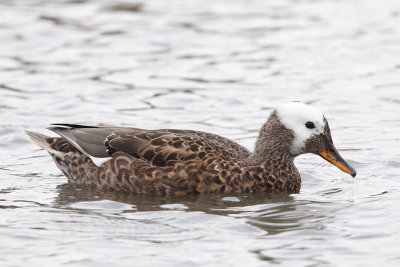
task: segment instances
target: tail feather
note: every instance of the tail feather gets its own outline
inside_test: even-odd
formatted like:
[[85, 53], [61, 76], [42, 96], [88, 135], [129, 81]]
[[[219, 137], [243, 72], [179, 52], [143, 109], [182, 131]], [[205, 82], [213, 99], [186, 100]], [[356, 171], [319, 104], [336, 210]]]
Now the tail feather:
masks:
[[[40, 147], [50, 153], [55, 162], [57, 166], [64, 174], [71, 181], [75, 183], [88, 185], [93, 184], [97, 179], [97, 167], [90, 158], [83, 153], [77, 149], [67, 140], [62, 137], [49, 137], [45, 135], [34, 132], [29, 131], [25, 131], [32, 141]], [[81, 172], [81, 169], [86, 169], [88, 172], [88, 174]]]
[[52, 150], [51, 147], [50, 143], [46, 140], [50, 137], [38, 133], [25, 130], [25, 132], [30, 138], [33, 142], [43, 149], [48, 151]]
[[75, 144], [69, 139], [62, 135], [62, 137], [51, 137], [38, 133], [25, 130], [26, 133], [33, 142], [41, 148], [47, 151], [53, 158], [57, 157], [61, 157], [68, 153], [74, 153], [75, 155], [79, 155], [83, 154], [91, 160], [97, 166], [101, 165], [104, 161], [110, 158], [99, 158], [93, 157], [84, 151], [77, 148]]

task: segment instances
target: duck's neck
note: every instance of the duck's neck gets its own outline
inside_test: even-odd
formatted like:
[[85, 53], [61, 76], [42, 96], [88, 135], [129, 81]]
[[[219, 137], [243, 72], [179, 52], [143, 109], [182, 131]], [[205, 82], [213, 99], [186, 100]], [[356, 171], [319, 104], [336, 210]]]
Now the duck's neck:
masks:
[[273, 112], [268, 120], [261, 129], [256, 144], [254, 152], [247, 160], [245, 164], [246, 171], [250, 173], [258, 173], [253, 177], [258, 177], [262, 179], [256, 181], [254, 187], [261, 191], [269, 190], [292, 193], [296, 193], [299, 192], [301, 185], [301, 178], [299, 173], [294, 164], [294, 156], [290, 152], [290, 148], [292, 144], [293, 137], [293, 132], [284, 127], [277, 118], [276, 112]]
[[290, 152], [290, 148], [293, 138], [293, 132], [287, 129], [282, 125], [278, 119], [276, 112], [273, 112], [268, 120], [262, 127], [260, 131], [259, 136], [256, 143], [254, 153], [249, 157], [248, 161], [249, 165], [262, 165], [267, 167], [273, 162], [284, 162], [288, 164], [293, 164], [294, 156]]

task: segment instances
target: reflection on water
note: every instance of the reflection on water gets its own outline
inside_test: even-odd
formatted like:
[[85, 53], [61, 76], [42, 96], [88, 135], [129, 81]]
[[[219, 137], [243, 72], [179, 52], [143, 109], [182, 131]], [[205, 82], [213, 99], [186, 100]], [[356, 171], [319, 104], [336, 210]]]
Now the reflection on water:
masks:
[[[321, 229], [324, 220], [330, 216], [321, 210], [316, 214], [314, 213], [304, 212], [302, 206], [315, 206], [327, 204], [323, 202], [302, 200], [296, 200], [293, 195], [274, 193], [236, 194], [229, 195], [223, 194], [179, 196], [166, 196], [138, 195], [126, 192], [110, 191], [100, 191], [95, 188], [87, 187], [83, 188], [72, 184], [64, 184], [57, 187], [59, 193], [55, 203], [57, 208], [96, 212], [96, 210], [101, 213], [104, 206], [104, 201], [110, 201], [128, 204], [124, 210], [116, 210], [119, 214], [145, 211], [181, 210], [187, 212], [201, 212], [207, 214], [214, 215], [229, 216], [235, 218], [244, 218], [250, 224], [259, 228], [269, 235], [300, 229]], [[103, 204], [95, 205], [92, 201], [99, 201]], [[73, 204], [78, 202], [78, 206]]]
[[253, 206], [263, 204], [269, 204], [286, 202], [288, 203], [293, 202], [293, 198], [289, 195], [285, 194], [270, 193], [258, 194], [234, 194], [230, 195], [222, 194], [191, 195], [185, 196], [169, 196], [147, 195], [138, 195], [127, 192], [111, 191], [100, 191], [95, 188], [87, 187], [80, 187], [69, 183], [58, 186], [59, 194], [55, 202], [61, 206], [67, 206], [76, 202], [102, 200], [108, 200], [135, 205], [135, 210], [140, 211], [156, 210], [165, 209], [161, 206], [172, 204], [180, 204], [185, 206], [187, 211], [197, 211], [210, 212], [214, 214], [227, 215], [231, 213], [236, 213], [235, 210], [240, 211], [239, 207]]
[[[265, 1], [261, 0], [247, 1], [175, 0], [121, 1], [89, 0], [81, 1], [16, 0], [0, 2], [0, 34], [2, 42], [0, 56], [0, 259], [2, 266], [104, 266], [201, 266], [262, 266], [266, 263], [299, 266], [400, 266], [399, 160], [400, 98], [399, 38], [400, 8], [396, 0], [301, 1], [287, 0]], [[48, 155], [29, 141], [22, 130], [41, 130], [51, 123], [76, 123], [130, 126], [144, 128], [183, 128], [208, 131], [228, 137], [251, 149], [260, 126], [274, 107], [291, 100], [300, 100], [314, 105], [324, 112], [330, 124], [334, 141], [341, 154], [359, 172], [355, 180], [314, 155], [304, 155], [295, 160], [303, 179], [301, 194], [278, 194], [200, 195], [181, 197], [139, 196], [118, 192], [104, 192], [68, 185]]]

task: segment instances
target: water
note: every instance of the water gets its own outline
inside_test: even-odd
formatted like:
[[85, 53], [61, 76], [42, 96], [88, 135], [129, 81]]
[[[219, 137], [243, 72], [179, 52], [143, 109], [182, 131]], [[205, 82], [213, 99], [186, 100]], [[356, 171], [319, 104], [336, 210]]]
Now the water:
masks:
[[[0, 1], [0, 158], [0, 266], [197, 266], [261, 266], [282, 264], [286, 266], [400, 266], [400, 154], [399, 149], [400, 109], [400, 7], [397, 1], [358, 0], [340, 1], [277, 1], [213, 1], [209, 0], [121, 2], [115, 1]], [[48, 155], [27, 139], [22, 130], [42, 130], [47, 124], [59, 122], [134, 126], [144, 128], [183, 128], [210, 131], [233, 139], [251, 149], [260, 126], [274, 107], [292, 100], [300, 100], [312, 104], [323, 111], [330, 123], [334, 140], [339, 151], [359, 173], [354, 180], [315, 155], [304, 155], [295, 160], [303, 179], [301, 194], [276, 194], [207, 195], [180, 197], [140, 196], [111, 192], [100, 192], [68, 185]]]

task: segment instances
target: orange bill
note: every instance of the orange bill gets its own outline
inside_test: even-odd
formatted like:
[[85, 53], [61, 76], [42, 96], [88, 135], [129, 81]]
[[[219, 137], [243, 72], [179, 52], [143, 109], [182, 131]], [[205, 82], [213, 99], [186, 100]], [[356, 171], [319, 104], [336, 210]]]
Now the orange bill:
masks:
[[337, 167], [344, 172], [348, 173], [354, 177], [356, 176], [356, 172], [355, 169], [350, 166], [340, 155], [335, 148], [332, 143], [329, 147], [318, 151], [317, 154]]

